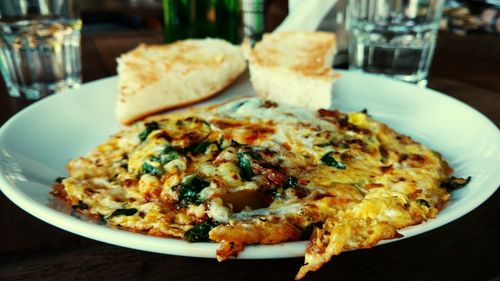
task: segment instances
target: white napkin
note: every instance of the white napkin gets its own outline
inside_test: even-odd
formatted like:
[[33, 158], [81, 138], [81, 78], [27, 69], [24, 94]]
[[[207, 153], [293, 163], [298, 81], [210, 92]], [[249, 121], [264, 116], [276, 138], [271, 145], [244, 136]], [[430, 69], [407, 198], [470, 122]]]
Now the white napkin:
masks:
[[338, 0], [304, 0], [298, 1], [288, 1], [293, 3], [293, 8], [289, 7], [290, 13], [285, 19], [273, 32], [290, 31], [315, 31], [323, 19], [335, 4]]

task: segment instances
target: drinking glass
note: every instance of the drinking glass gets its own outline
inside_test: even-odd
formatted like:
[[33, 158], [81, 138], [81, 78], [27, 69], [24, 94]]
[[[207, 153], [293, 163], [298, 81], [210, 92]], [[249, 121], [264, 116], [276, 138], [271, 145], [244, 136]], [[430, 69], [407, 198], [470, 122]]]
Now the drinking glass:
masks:
[[349, 49], [349, 69], [356, 71], [381, 74], [422, 86], [426, 86], [428, 73], [434, 51], [443, 5], [443, 0], [349, 0], [348, 9]]
[[80, 38], [80, 34], [82, 23], [78, 16], [77, 1], [69, 0], [0, 0], [0, 68], [10, 96], [35, 100], [65, 89], [78, 87], [81, 83]]

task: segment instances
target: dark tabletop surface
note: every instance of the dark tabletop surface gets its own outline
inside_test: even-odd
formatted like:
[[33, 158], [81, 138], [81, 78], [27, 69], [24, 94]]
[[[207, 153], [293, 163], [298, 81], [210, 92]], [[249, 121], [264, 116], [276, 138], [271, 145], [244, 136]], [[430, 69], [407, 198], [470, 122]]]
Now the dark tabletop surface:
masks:
[[[0, 280], [292, 280], [303, 262], [302, 258], [266, 260], [232, 260], [222, 263], [212, 259], [191, 258], [151, 253], [115, 246], [81, 237], [50, 225], [23, 211], [0, 193]], [[308, 275], [305, 280], [480, 280], [488, 281], [500, 280], [500, 197], [498, 191], [475, 210], [457, 220], [432, 231], [411, 238], [365, 250], [350, 251], [342, 254], [316, 272]], [[442, 32], [439, 37], [428, 86], [463, 101], [483, 113], [499, 127], [500, 120], [500, 37], [484, 34], [469, 35], [465, 37]], [[86, 82], [117, 74], [115, 57], [142, 42], [149, 43], [162, 41], [161, 33], [154, 31], [133, 31], [84, 34], [82, 40], [83, 77]], [[0, 125], [29, 104], [13, 98], [9, 98], [0, 80]]]

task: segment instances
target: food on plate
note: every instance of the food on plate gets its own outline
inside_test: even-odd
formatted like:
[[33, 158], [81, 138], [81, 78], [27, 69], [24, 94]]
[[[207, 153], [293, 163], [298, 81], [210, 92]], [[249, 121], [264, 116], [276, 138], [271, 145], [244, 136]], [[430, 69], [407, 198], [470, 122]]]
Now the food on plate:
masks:
[[135, 49], [123, 55], [118, 59], [119, 91], [116, 106], [116, 115], [119, 121], [125, 124], [129, 124], [144, 117], [164, 110], [183, 106], [206, 99], [215, 95], [230, 85], [246, 68], [246, 62], [240, 47], [219, 39], [191, 39], [164, 45], [140, 45]]
[[381, 240], [401, 237], [397, 230], [434, 218], [450, 198], [450, 194], [443, 186], [455, 187], [466, 184], [468, 180], [450, 177], [452, 170], [440, 155], [372, 118], [365, 112], [342, 113], [336, 110], [313, 110], [282, 104], [256, 97], [247, 97], [189, 111], [154, 116], [125, 128], [85, 156], [71, 160], [67, 166], [69, 176], [54, 186], [53, 194], [86, 215], [99, 219], [110, 225], [155, 236], [176, 237], [190, 242], [211, 241], [221, 243], [215, 255], [220, 261], [235, 257], [249, 244], [273, 244], [310, 238], [310, 243], [305, 252], [305, 263], [297, 275], [298, 280], [308, 272], [317, 270], [334, 256], [346, 250], [372, 247]]
[[265, 34], [262, 40], [255, 45], [253, 49], [245, 51], [248, 58], [252, 84], [257, 94], [262, 97], [282, 103], [288, 103], [308, 107], [312, 109], [331, 108], [331, 95], [333, 82], [341, 76], [332, 69], [334, 56], [336, 51], [335, 37], [333, 33], [323, 32], [278, 32], [270, 34]]

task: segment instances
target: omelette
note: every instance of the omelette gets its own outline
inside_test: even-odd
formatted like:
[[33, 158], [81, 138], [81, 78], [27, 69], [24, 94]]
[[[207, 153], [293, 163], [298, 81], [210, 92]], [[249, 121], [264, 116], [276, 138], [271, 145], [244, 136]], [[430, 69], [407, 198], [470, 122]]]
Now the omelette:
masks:
[[71, 160], [67, 165], [69, 176], [55, 184], [52, 193], [81, 213], [122, 229], [157, 236], [183, 239], [189, 242], [213, 242], [221, 244], [216, 253], [219, 262], [236, 256], [249, 244], [273, 244], [309, 239], [310, 243], [305, 250], [305, 261], [295, 278], [300, 280], [308, 272], [317, 270], [334, 256], [351, 249], [370, 248], [382, 240], [400, 237], [398, 230], [434, 218], [450, 198], [449, 189], [464, 185], [471, 179], [451, 178], [452, 170], [440, 154], [391, 129], [386, 125], [371, 118], [366, 111], [346, 113], [323, 109], [316, 111], [278, 103], [256, 97], [247, 97], [189, 111], [154, 116], [125, 128], [85, 156]]

